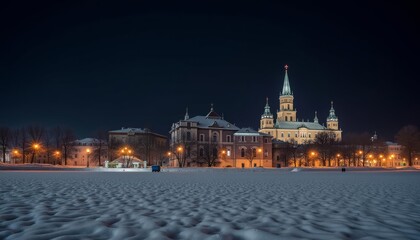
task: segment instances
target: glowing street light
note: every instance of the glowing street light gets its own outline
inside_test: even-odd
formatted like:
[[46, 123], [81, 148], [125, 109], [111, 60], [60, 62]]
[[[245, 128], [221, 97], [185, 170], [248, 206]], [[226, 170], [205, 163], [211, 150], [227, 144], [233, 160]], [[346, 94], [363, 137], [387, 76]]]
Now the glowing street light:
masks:
[[87, 150], [86, 148], [87, 158], [87, 168], [89, 168], [90, 163], [89, 158], [91, 151], [89, 147]]
[[61, 154], [60, 151], [56, 151], [55, 150], [54, 155], [57, 161], [59, 160]]

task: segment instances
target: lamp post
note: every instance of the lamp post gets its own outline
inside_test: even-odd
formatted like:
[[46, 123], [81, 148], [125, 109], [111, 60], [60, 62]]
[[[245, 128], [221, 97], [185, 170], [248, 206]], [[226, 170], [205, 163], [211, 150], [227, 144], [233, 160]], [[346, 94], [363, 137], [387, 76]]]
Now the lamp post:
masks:
[[170, 165], [171, 157], [171, 152], [169, 151], [167, 152], [168, 160], [167, 166], [171, 166], [173, 165]]
[[90, 166], [90, 163], [89, 158], [91, 151], [89, 147], [86, 151], [87, 155], [87, 168], [91, 167]]
[[180, 166], [178, 167], [183, 167], [184, 163], [182, 156], [183, 149], [180, 145], [177, 149], [178, 154], [178, 158], [179, 164]]
[[13, 162], [15, 165], [16, 162], [17, 157], [18, 159], [19, 151], [17, 150], [13, 150]]
[[131, 159], [130, 159], [133, 152], [132, 150], [126, 147], [124, 147], [121, 151], [124, 163], [124, 167], [129, 167], [131, 164]]
[[261, 153], [260, 163], [260, 167], [262, 167], [262, 157], [263, 159], [262, 149], [260, 148], [258, 148], [258, 152]]
[[336, 162], [337, 168], [340, 164], [341, 166], [340, 161], [340, 157], [341, 155], [340, 154], [336, 154], [337, 160], [337, 164]]
[[35, 143], [36, 144], [32, 144], [34, 145], [32, 146], [34, 150], [33, 157], [33, 162], [36, 162], [37, 159], [36, 158], [37, 151], [40, 147], [39, 144]]
[[54, 154], [54, 155], [56, 159], [56, 161], [54, 163], [55, 166], [57, 160], [57, 163], [60, 157], [60, 152], [59, 151], [55, 151]]
[[312, 159], [312, 167], [316, 164], [314, 163], [316, 154], [313, 150], [310, 154], [310, 155]]

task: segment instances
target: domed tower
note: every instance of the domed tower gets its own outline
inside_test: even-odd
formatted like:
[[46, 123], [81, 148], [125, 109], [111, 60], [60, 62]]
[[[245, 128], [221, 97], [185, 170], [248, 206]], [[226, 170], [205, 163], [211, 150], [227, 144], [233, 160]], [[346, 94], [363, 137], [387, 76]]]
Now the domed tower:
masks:
[[333, 130], [338, 130], [338, 119], [336, 115], [335, 116], [335, 111], [333, 107], [333, 101], [331, 101], [331, 107], [329, 115], [327, 118], [327, 128]]
[[260, 129], [269, 128], [273, 128], [274, 126], [274, 120], [273, 115], [270, 110], [270, 107], [268, 103], [268, 98], [266, 98], [266, 103], [264, 112], [261, 116], [260, 125]]
[[277, 114], [277, 118], [279, 121], [294, 122], [296, 121], [296, 110], [294, 107], [293, 102], [294, 100], [293, 93], [290, 86], [288, 75], [288, 65], [285, 65], [285, 74], [282, 92], [281, 91], [279, 99], [280, 101], [280, 110]]

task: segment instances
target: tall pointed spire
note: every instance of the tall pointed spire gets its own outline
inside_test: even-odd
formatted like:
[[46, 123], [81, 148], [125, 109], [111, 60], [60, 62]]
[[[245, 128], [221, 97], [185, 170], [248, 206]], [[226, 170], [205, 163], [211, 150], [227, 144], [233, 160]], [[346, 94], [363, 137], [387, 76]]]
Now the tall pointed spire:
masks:
[[331, 107], [329, 112], [330, 112], [328, 117], [327, 120], [328, 121], [338, 121], [338, 119], [336, 115], [335, 116], [335, 111], [333, 107], [333, 101], [331, 101]]
[[266, 99], [266, 103], [264, 112], [262, 116], [260, 117], [263, 118], [273, 118], [273, 116], [270, 110], [270, 107], [268, 103], [268, 96]]
[[184, 115], [184, 120], [188, 120], [189, 119], [188, 108], [187, 106], [185, 116]]
[[319, 123], [317, 116], [317, 111], [315, 111], [314, 123]]
[[288, 65], [286, 65], [284, 66], [285, 70], [285, 75], [284, 80], [283, 87], [281, 95], [292, 95], [292, 93], [289, 81], [288, 74]]

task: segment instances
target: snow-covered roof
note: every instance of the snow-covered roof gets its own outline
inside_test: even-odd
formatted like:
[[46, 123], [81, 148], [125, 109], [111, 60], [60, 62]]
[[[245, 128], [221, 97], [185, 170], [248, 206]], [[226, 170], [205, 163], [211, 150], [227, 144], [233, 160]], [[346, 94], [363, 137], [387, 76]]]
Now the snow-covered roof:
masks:
[[276, 128], [281, 129], [293, 129], [306, 128], [310, 130], [324, 130], [327, 128], [315, 122], [278, 122], [278, 125], [277, 123]]
[[156, 133], [152, 132], [150, 129], [146, 128], [143, 129], [139, 128], [124, 128], [124, 127], [118, 130], [113, 130], [109, 131], [109, 134], [125, 134], [129, 135], [142, 134], [147, 133], [164, 138], [168, 138], [166, 136]]
[[110, 133], [145, 133], [147, 132], [146, 129], [136, 128], [123, 128], [125, 127], [122, 128], [118, 130], [112, 130], [108, 132]]
[[[100, 141], [99, 139], [93, 138], [85, 138], [83, 139], [75, 140], [73, 143], [77, 145], [94, 145], [99, 143]], [[104, 144], [108, 143], [106, 141], [102, 140], [102, 143]]]
[[251, 128], [242, 128], [235, 133], [233, 134], [236, 136], [271, 136], [268, 134], [259, 132]]
[[110, 162], [113, 163], [124, 163], [128, 160], [129, 160], [133, 163], [143, 163], [143, 160], [140, 159], [136, 157], [132, 156], [128, 157], [129, 156], [121, 156], [117, 158]]
[[197, 126], [200, 128], [222, 128], [230, 130], [239, 130], [239, 128], [225, 120], [220, 118], [210, 118], [206, 116], [196, 116], [192, 118], [191, 118], [185, 121], [193, 122], [197, 122]]

